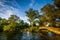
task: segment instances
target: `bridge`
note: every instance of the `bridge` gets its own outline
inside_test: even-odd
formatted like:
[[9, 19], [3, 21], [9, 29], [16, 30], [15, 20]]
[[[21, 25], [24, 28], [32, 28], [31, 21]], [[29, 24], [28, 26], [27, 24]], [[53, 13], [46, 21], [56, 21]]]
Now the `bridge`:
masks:
[[60, 36], [60, 28], [50, 27], [39, 27], [39, 30], [43, 29], [42, 30], [46, 29], [56, 34], [59, 34]]

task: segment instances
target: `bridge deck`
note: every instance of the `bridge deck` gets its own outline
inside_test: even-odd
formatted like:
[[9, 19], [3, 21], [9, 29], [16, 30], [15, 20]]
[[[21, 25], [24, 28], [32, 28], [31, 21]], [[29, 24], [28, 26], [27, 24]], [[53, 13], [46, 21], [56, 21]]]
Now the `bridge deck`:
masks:
[[60, 35], [60, 28], [50, 27], [39, 27], [39, 29], [46, 29], [52, 32]]

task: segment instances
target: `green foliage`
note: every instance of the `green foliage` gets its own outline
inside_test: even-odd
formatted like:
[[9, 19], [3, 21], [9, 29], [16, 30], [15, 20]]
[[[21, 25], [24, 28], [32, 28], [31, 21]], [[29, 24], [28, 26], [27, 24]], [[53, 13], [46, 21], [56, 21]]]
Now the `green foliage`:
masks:
[[28, 28], [29, 26], [29, 24], [27, 23], [22, 20], [21, 20], [19, 24], [19, 25], [21, 29]]
[[20, 21], [19, 17], [15, 15], [11, 15], [8, 19], [8, 22], [19, 22]]
[[33, 28], [33, 23], [35, 19], [39, 16], [39, 12], [37, 10], [33, 10], [31, 7], [27, 12], [26, 10], [26, 16], [30, 19], [28, 19], [30, 22], [30, 24]]
[[59, 10], [60, 8], [60, 0], [54, 0], [55, 7], [56, 6], [57, 6]]
[[[42, 9], [41, 7], [41, 12], [43, 12], [44, 13], [42, 17], [40, 19], [40, 25], [42, 23], [44, 26], [48, 24], [49, 23], [48, 27], [49, 26], [58, 27], [60, 26], [59, 24], [60, 22], [58, 21], [57, 23], [56, 19], [60, 20], [60, 9], [59, 11], [60, 7], [59, 9], [60, 5], [59, 7], [60, 1], [58, 0], [54, 0], [54, 3], [56, 6], [49, 4], [45, 5]], [[58, 24], [58, 22], [59, 22], [59, 23]], [[56, 26], [56, 24], [57, 24], [57, 25]]]
[[38, 30], [38, 27], [30, 27], [29, 31], [30, 29], [30, 32], [38, 32], [39, 28]]
[[3, 27], [7, 25], [8, 25], [7, 20], [6, 19], [2, 19], [1, 17], [0, 22], [0, 32], [3, 31]]
[[8, 25], [3, 27], [3, 31], [10, 31], [11, 29], [11, 25]]
[[11, 23], [13, 24], [10, 24], [6, 26], [3, 27], [3, 31], [15, 31], [17, 24], [15, 23]]
[[0, 31], [9, 31], [7, 32], [14, 31], [20, 31], [22, 29], [30, 27], [29, 26], [29, 24], [25, 22], [24, 21], [19, 19], [19, 17], [15, 15], [11, 15], [8, 19], [8, 20], [0, 18]]

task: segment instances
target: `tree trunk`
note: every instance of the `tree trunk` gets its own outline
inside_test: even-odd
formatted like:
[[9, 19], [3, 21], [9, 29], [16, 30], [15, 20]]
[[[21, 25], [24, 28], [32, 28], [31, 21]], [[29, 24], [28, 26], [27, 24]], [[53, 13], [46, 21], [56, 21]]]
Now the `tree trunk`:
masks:
[[33, 22], [31, 22], [31, 27], [33, 27]]

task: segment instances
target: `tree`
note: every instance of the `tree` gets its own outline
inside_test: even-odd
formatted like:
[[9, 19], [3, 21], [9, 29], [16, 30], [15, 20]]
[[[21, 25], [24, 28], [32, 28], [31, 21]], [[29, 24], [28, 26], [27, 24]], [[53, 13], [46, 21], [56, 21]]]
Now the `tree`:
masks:
[[52, 0], [54, 1], [54, 5], [60, 10], [60, 0]]
[[8, 21], [8, 25], [6, 25], [3, 27], [3, 31], [15, 31], [15, 29], [16, 29], [18, 25], [18, 21], [20, 20], [18, 16], [14, 15], [11, 15], [8, 19], [7, 23]]
[[11, 15], [8, 19], [9, 22], [19, 22], [19, 20], [20, 20], [18, 16], [14, 15]]
[[24, 21], [22, 20], [20, 20], [19, 25], [22, 30], [24, 27]]
[[19, 23], [20, 29], [28, 28], [29, 26], [30, 25], [22, 20], [21, 19]]
[[56, 8], [56, 9], [57, 21], [56, 19], [57, 23], [56, 21], [56, 26], [60, 27], [60, 0], [54, 0], [54, 4]]
[[[56, 10], [54, 5], [49, 4], [45, 5], [41, 10], [44, 14], [43, 14], [43, 17], [41, 18], [41, 20], [43, 22], [43, 24], [45, 24], [45, 25], [49, 23], [49, 26], [57, 26], [55, 25], [56, 24], [56, 21], [55, 21], [57, 17], [57, 15], [56, 15]], [[54, 24], [54, 25], [53, 25]]]
[[4, 19], [0, 18], [0, 31], [3, 31], [3, 27], [7, 25], [8, 25], [8, 23], [6, 19]]
[[39, 16], [39, 12], [37, 10], [33, 10], [31, 7], [27, 12], [26, 10], [26, 16], [30, 19], [28, 19], [30, 22], [30, 24], [33, 28], [33, 23], [35, 19]]
[[13, 24], [9, 24], [4, 26], [3, 29], [3, 31], [9, 31], [7, 32], [14, 31], [18, 31], [16, 29], [18, 25], [16, 25], [18, 24], [14, 22]]
[[26, 21], [24, 24], [24, 28], [29, 28], [29, 25]]
[[[46, 4], [42, 9], [41, 7], [41, 12], [43, 12], [44, 13], [42, 18], [40, 18], [40, 21], [43, 22], [43, 26], [45, 23], [45, 25], [49, 23], [49, 26], [59, 27], [60, 25], [59, 26], [60, 21], [59, 23], [60, 17], [60, 8], [59, 3], [60, 5], [60, 0], [54, 0], [54, 5], [50, 4]], [[55, 5], [56, 5], [56, 6], [55, 7]]]

